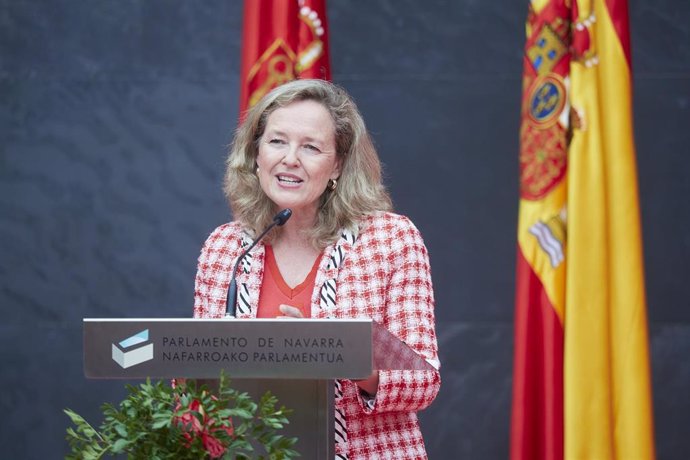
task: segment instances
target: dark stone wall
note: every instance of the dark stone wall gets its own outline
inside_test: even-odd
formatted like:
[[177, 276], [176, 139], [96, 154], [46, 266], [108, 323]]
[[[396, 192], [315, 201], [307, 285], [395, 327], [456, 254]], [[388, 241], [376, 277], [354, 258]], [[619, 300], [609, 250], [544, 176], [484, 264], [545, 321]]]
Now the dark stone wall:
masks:
[[[230, 141], [237, 117], [242, 2], [211, 0], [200, 2], [152, 0], [39, 1], [1, 0], [0, 7], [0, 303], [4, 319], [0, 325], [0, 411], [5, 419], [0, 434], [2, 458], [59, 458], [65, 453], [63, 408], [69, 407], [98, 422], [100, 402], [122, 397], [122, 382], [86, 381], [81, 371], [81, 317], [178, 317], [190, 315], [196, 259], [203, 240], [214, 227], [230, 218], [220, 190], [225, 146]], [[512, 327], [518, 176], [517, 155], [525, 2], [332, 0], [329, 9], [333, 78], [353, 93], [374, 135], [398, 211], [411, 217], [420, 228], [431, 252], [444, 383], [436, 403], [421, 415], [430, 457], [499, 459], [508, 457], [513, 334]], [[681, 460], [690, 449], [687, 428], [690, 422], [690, 290], [690, 179], [690, 4], [685, 0], [631, 1], [635, 118], [644, 232], [658, 457]]]

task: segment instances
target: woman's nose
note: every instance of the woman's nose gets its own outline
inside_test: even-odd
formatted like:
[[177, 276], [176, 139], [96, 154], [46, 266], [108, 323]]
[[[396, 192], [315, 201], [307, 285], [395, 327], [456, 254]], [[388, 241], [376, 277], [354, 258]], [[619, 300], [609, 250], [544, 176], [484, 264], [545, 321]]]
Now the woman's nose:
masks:
[[284, 164], [295, 165], [299, 163], [298, 152], [299, 146], [289, 145], [286, 153], [282, 161]]

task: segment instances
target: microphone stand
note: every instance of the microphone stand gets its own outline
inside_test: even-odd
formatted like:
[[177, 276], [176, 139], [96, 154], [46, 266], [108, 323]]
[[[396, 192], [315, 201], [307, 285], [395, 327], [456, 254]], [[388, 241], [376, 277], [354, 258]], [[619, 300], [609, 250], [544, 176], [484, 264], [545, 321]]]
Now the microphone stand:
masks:
[[236, 317], [237, 288], [236, 277], [237, 269], [240, 263], [259, 241], [271, 230], [276, 226], [281, 226], [285, 224], [293, 212], [288, 208], [281, 211], [273, 217], [273, 221], [252, 243], [238, 258], [233, 268], [231, 281], [228, 290], [226, 302], [226, 313], [225, 318]]

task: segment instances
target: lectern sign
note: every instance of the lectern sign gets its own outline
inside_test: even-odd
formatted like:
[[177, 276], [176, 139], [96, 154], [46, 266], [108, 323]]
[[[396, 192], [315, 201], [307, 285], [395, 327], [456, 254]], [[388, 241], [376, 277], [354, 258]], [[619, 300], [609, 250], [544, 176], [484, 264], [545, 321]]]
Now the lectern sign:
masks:
[[[86, 376], [93, 378], [170, 378], [177, 377], [216, 378], [223, 368], [234, 378], [270, 378], [280, 374], [284, 378], [302, 378], [306, 375], [317, 379], [352, 378], [366, 378], [374, 367], [371, 338], [373, 323], [369, 320], [277, 320], [255, 319], [251, 320], [225, 319], [84, 319], [84, 359]], [[182, 368], [186, 375], [179, 375]]]

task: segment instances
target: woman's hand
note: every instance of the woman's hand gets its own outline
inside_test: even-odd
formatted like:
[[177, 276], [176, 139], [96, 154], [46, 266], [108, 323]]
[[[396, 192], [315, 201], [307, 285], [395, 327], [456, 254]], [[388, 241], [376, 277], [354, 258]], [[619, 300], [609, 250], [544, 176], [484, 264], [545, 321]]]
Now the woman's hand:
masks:
[[279, 318], [304, 318], [304, 316], [299, 308], [284, 304], [279, 305], [279, 309], [283, 316], [279, 316]]
[[364, 390], [365, 392], [371, 396], [375, 396], [378, 388], [379, 379], [379, 375], [378, 371], [374, 371], [368, 378], [360, 380], [351, 380], [356, 383], [360, 389]]
[[[365, 379], [357, 380], [353, 380], [360, 388], [370, 395], [374, 396], [378, 390], [379, 376], [378, 371], [375, 372]], [[283, 315], [278, 318], [304, 318], [304, 316], [299, 308], [285, 304], [280, 304], [279, 309]]]

